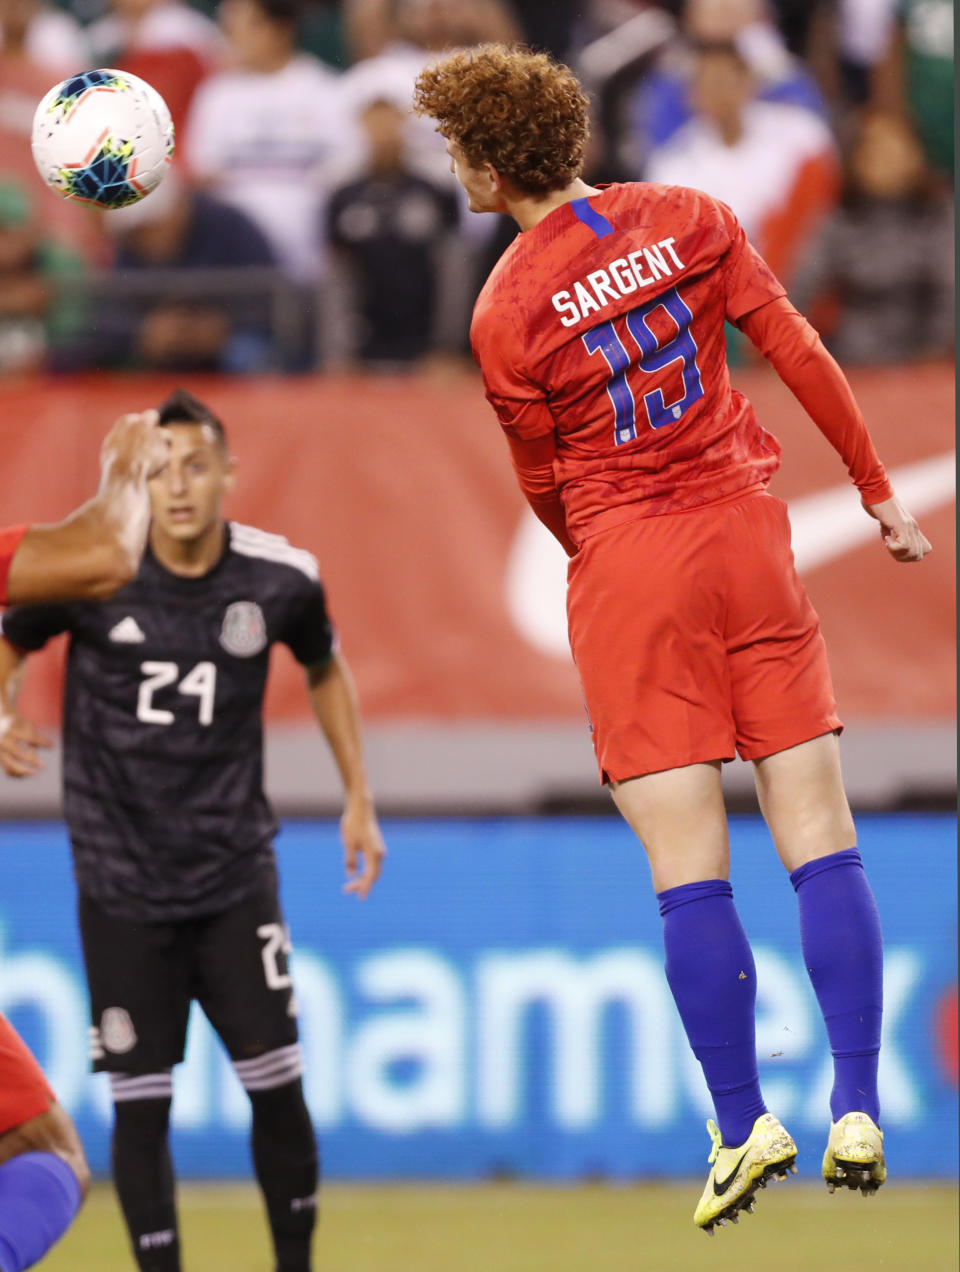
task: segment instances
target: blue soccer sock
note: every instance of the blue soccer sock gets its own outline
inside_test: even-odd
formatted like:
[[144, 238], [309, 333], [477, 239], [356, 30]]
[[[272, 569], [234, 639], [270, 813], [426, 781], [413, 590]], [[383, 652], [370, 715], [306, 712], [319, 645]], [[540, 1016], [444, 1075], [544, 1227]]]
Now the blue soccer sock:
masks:
[[798, 896], [802, 947], [805, 963], [824, 1018], [834, 1062], [835, 1079], [830, 1102], [833, 1121], [854, 1110], [865, 1111], [875, 1122], [879, 1120], [877, 1077], [882, 1011], [882, 937], [877, 907], [857, 848], [832, 853], [807, 863], [792, 872], [790, 878]]
[[78, 1212], [82, 1199], [80, 1185], [72, 1169], [58, 1156], [45, 1152], [31, 1152], [12, 1158], [0, 1167], [0, 1272], [22, 1272], [39, 1261], [64, 1233]]
[[735, 907], [730, 883], [717, 878], [679, 886], [657, 893], [663, 925], [667, 978], [693, 1052], [700, 1063], [712, 1097], [724, 1146], [739, 1146], [750, 1136], [756, 1118], [767, 1111], [759, 1087], [755, 1038], [756, 972], [752, 953]]

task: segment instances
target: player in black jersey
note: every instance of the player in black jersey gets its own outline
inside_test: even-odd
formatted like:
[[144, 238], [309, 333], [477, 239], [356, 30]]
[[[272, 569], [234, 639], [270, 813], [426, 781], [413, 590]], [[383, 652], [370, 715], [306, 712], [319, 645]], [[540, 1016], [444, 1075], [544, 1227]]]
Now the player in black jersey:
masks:
[[[101, 480], [96, 494], [58, 524], [0, 527], [0, 605], [110, 596], [133, 578], [140, 563], [150, 518], [147, 478], [166, 462], [166, 442], [153, 411], [122, 417], [101, 446]], [[41, 1069], [9, 1021], [0, 1014], [0, 1267], [6, 1272], [21, 1272], [39, 1262], [73, 1222], [89, 1186], [89, 1169], [75, 1127], [44, 1078]], [[0, 711], [0, 732], [9, 772], [22, 776], [34, 766], [37, 735], [20, 732], [14, 719]]]
[[[107, 602], [13, 608], [4, 615], [0, 645], [0, 713], [16, 718], [14, 696], [25, 656], [61, 631], [70, 633], [64, 716], [64, 811], [73, 851], [92, 1016], [92, 1067], [110, 1072], [114, 1105], [113, 1174], [138, 1266], [145, 1272], [179, 1272], [181, 1266], [168, 1133], [173, 1066], [183, 1058], [189, 1006], [195, 998], [217, 1030], [251, 1099], [253, 1162], [265, 1198], [279, 1272], [309, 1272], [318, 1170], [315, 1138], [301, 1088], [301, 1063], [287, 959], [291, 945], [279, 906], [272, 839], [277, 825], [262, 788], [262, 707], [271, 644], [283, 641], [306, 669], [309, 697], [342, 776], [347, 801], [341, 823], [349, 890], [364, 898], [379, 876], [384, 849], [365, 773], [359, 717], [348, 667], [338, 651], [314, 557], [278, 536], [223, 520], [221, 506], [234, 476], [222, 425], [204, 405], [180, 390], [161, 406], [159, 422], [170, 442], [168, 467], [150, 483], [152, 519], [148, 545], [137, 578]], [[0, 766], [9, 762], [0, 738]]]

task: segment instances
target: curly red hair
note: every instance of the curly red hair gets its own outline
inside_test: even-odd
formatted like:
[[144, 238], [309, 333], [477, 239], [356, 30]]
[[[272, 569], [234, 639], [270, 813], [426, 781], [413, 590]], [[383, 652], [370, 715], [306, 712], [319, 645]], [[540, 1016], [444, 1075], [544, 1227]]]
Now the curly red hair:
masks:
[[414, 94], [414, 112], [437, 119], [439, 133], [459, 146], [469, 166], [481, 167], [487, 162], [522, 193], [537, 197], [565, 187], [581, 174], [589, 131], [589, 102], [580, 84], [569, 68], [542, 54], [494, 43], [456, 53], [427, 67], [417, 79]]

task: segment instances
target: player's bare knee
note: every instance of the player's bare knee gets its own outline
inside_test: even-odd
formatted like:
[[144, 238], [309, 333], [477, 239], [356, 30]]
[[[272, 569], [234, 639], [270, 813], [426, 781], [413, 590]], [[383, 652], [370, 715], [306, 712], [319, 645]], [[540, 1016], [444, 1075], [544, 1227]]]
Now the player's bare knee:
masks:
[[72, 1150], [60, 1154], [70, 1167], [78, 1182], [80, 1188], [82, 1201], [86, 1199], [89, 1193], [92, 1180], [90, 1168], [82, 1147], [78, 1145], [76, 1150]]
[[69, 1116], [59, 1103], [53, 1103], [49, 1109], [8, 1132], [0, 1138], [0, 1164], [13, 1158], [28, 1153], [50, 1153], [65, 1161], [76, 1177], [84, 1199], [89, 1191], [91, 1179], [90, 1169], [79, 1137]]
[[81, 1141], [72, 1121], [58, 1102], [43, 1116], [46, 1120], [44, 1130], [46, 1137], [46, 1151], [54, 1153], [67, 1163], [78, 1180], [82, 1196], [86, 1197], [89, 1191], [91, 1180], [91, 1173]]
[[76, 1176], [76, 1180], [80, 1185], [81, 1196], [86, 1197], [90, 1189], [90, 1169], [80, 1137], [62, 1105], [56, 1103], [50, 1111], [54, 1115], [51, 1124], [51, 1141], [50, 1152], [56, 1152], [57, 1157], [64, 1159]]
[[767, 819], [780, 858], [787, 871], [792, 871], [809, 862], [856, 846], [856, 830], [848, 809], [832, 807], [814, 807], [794, 811], [793, 816], [774, 822]]

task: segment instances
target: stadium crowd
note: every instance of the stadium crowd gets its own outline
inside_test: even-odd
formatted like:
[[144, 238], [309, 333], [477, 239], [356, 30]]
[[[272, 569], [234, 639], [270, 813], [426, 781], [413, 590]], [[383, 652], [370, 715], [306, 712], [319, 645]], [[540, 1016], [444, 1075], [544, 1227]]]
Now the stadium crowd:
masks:
[[[509, 218], [471, 217], [451, 174], [441, 137], [409, 111], [413, 80], [434, 53], [489, 41], [520, 41], [549, 51], [573, 65], [595, 104], [590, 181], [651, 180], [699, 187], [729, 203], [751, 237], [844, 363], [883, 363], [949, 356], [953, 345], [953, 0], [267, 0], [33, 0], [0, 0], [0, 372], [125, 368], [241, 373], [356, 367], [393, 370], [466, 359], [471, 303], [494, 260], [516, 231]], [[177, 163], [159, 190], [140, 204], [105, 214], [60, 200], [43, 187], [33, 167], [28, 136], [35, 104], [57, 78], [94, 65], [113, 65], [144, 77], [165, 96], [178, 130]]]

